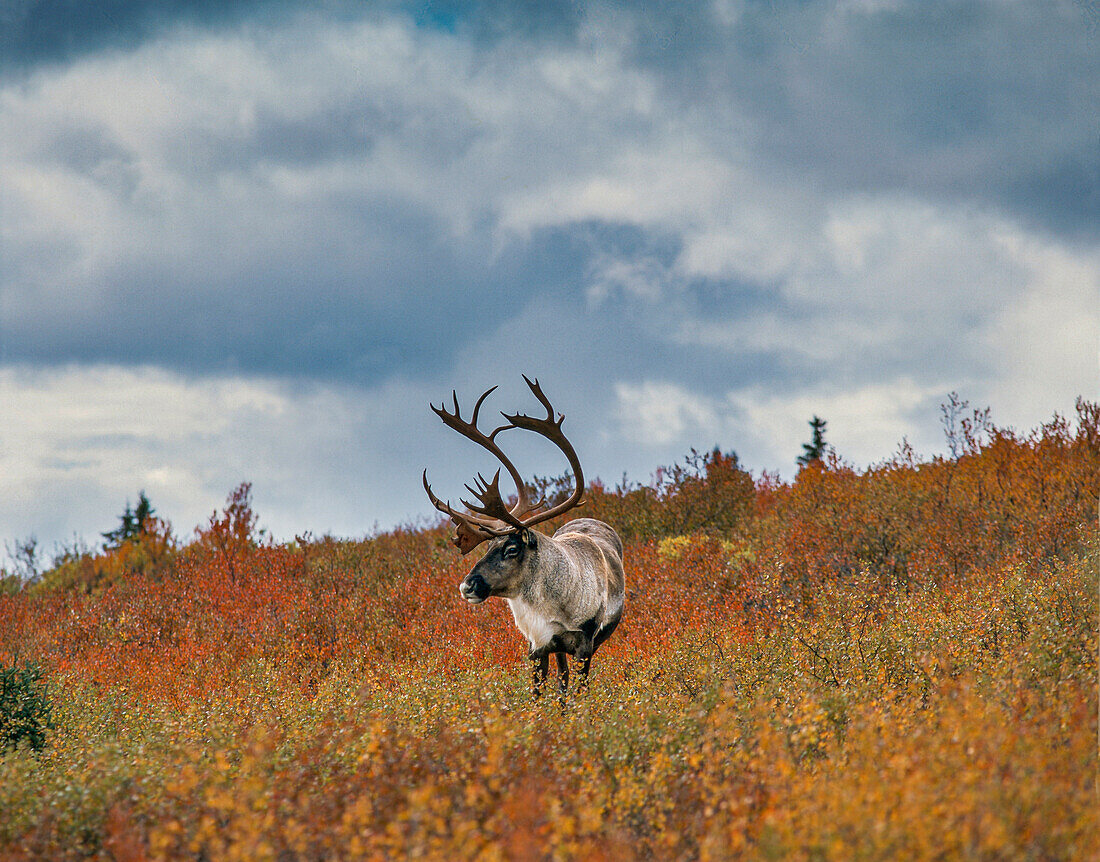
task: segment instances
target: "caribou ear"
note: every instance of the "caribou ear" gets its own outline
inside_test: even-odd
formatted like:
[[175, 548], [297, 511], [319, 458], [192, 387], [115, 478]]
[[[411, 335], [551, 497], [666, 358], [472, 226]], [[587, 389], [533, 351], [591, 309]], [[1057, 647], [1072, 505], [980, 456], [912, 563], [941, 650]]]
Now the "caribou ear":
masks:
[[527, 548], [532, 549], [536, 548], [536, 538], [533, 530], [524, 528], [520, 533], [521, 541], [525, 544]]

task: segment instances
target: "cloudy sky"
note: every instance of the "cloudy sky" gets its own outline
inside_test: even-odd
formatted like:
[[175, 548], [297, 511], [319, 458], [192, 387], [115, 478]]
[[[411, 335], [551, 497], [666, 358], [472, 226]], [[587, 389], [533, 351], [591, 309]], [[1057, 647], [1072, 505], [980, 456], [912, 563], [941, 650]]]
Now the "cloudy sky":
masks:
[[[535, 409], [519, 373], [539, 376], [592, 476], [642, 479], [696, 447], [735, 450], [749, 468], [791, 474], [812, 414], [826, 418], [830, 443], [861, 467], [888, 456], [905, 436], [924, 455], [944, 450], [938, 407], [952, 390], [1021, 430], [1096, 394], [1100, 244], [1100, 4], [1091, 0], [763, 0], [654, 4], [595, 2], [370, 3], [290, 0], [1, 0], [0, 35], [0, 539], [96, 540], [141, 488], [185, 536], [242, 480], [251, 480], [262, 523], [281, 538], [305, 531], [356, 536], [431, 513], [419, 483], [425, 465], [439, 493], [452, 496], [485, 460], [427, 410], [454, 388], [468, 401], [498, 382], [490, 407]], [[564, 468], [550, 447], [512, 440], [524, 470], [554, 475]]]

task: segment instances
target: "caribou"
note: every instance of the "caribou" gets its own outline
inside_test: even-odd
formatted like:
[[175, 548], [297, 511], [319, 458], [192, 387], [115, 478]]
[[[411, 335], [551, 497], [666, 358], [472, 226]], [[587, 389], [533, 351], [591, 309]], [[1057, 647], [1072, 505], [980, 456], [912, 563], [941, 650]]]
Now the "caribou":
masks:
[[[496, 386], [485, 391], [476, 402], [469, 422], [462, 418], [456, 390], [452, 392], [453, 408], [429, 406], [446, 425], [491, 453], [507, 472], [516, 488], [516, 502], [509, 506], [501, 496], [499, 467], [491, 480], [478, 473], [474, 486], [465, 485], [477, 502], [462, 500], [463, 511], [434, 495], [424, 469], [423, 485], [434, 507], [451, 518], [456, 528], [452, 540], [464, 556], [487, 541], [487, 551], [458, 586], [461, 597], [474, 606], [496, 596], [509, 604], [517, 628], [527, 640], [535, 698], [541, 694], [547, 679], [550, 654], [555, 656], [558, 672], [560, 696], [564, 701], [569, 685], [569, 656], [576, 661], [582, 691], [588, 688], [588, 675], [593, 654], [618, 626], [624, 608], [625, 586], [622, 543], [614, 529], [600, 520], [581, 518], [568, 521], [551, 536], [532, 528], [582, 505], [585, 486], [579, 457], [561, 429], [565, 414], [555, 417], [555, 410], [536, 380], [522, 377], [546, 411], [546, 418], [501, 413], [507, 423], [486, 434], [477, 428], [480, 408]], [[555, 444], [566, 457], [573, 476], [573, 489], [565, 500], [550, 506], [544, 496], [536, 501], [513, 464], [496, 441], [498, 435], [515, 428], [534, 432]]]

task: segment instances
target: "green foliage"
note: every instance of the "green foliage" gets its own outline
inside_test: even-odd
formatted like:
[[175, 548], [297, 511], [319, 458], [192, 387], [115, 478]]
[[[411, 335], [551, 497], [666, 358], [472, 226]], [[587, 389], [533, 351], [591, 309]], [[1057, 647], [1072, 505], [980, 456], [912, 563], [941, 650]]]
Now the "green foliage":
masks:
[[14, 573], [9, 573], [4, 569], [0, 569], [0, 596], [17, 594], [23, 587], [23, 579]]
[[123, 543], [148, 531], [149, 520], [154, 516], [155, 512], [143, 489], [139, 494], [138, 504], [132, 511], [128, 501], [124, 512], [120, 517], [120, 526], [114, 530], [103, 533], [102, 537], [106, 540], [105, 550], [114, 550], [120, 547]]
[[53, 727], [51, 715], [52, 709], [45, 687], [41, 670], [36, 664], [24, 663], [22, 667], [17, 664], [7, 667], [0, 667], [0, 752], [25, 744], [34, 751], [39, 751], [46, 745], [46, 733]]

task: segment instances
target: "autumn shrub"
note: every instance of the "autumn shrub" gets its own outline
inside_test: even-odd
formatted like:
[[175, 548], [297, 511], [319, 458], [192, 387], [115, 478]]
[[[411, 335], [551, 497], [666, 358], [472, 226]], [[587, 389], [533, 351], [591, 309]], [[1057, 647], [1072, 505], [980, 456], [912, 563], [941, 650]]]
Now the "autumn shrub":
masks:
[[792, 483], [764, 475], [748, 486], [732, 460], [680, 474], [675, 491], [632, 500], [637, 489], [593, 490], [590, 514], [626, 523], [627, 605], [622, 624], [596, 656], [587, 697], [530, 699], [523, 640], [499, 601], [470, 608], [454, 589], [471, 565], [449, 546], [445, 528], [407, 528], [352, 541], [304, 536], [280, 545], [261, 532], [245, 485], [161, 569], [132, 567], [100, 589], [55, 586], [0, 595], [0, 663], [27, 656], [48, 674], [54, 727], [43, 750], [11, 749], [0, 761], [0, 859], [609, 859], [1080, 859], [1100, 855], [1095, 788], [1097, 769], [1097, 496], [1100, 441], [1094, 406], [1081, 402], [1075, 425], [1058, 419], [1027, 435], [973, 423], [951, 457], [922, 460], [904, 447], [888, 461], [861, 472], [834, 458], [806, 466]]
[[151, 515], [142, 522], [142, 529], [97, 553], [81, 546], [62, 550], [52, 565], [32, 587], [38, 591], [63, 590], [78, 590], [87, 593], [100, 592], [134, 575], [168, 576], [173, 568], [178, 545], [169, 522]]
[[806, 466], [791, 485], [776, 484], [765, 476], [757, 493], [764, 504], [752, 532], [752, 546], [761, 566], [778, 575], [790, 589], [808, 596], [820, 581], [869, 571], [886, 584], [944, 583], [1013, 561], [1046, 568], [1082, 552], [1084, 538], [1095, 525], [1096, 490], [1100, 485], [1100, 417], [1096, 403], [1078, 400], [1076, 429], [1060, 416], [1026, 436], [985, 423], [982, 435], [969, 435], [959, 442], [959, 456], [921, 462], [906, 444], [894, 457], [861, 473], [834, 455]]
[[661, 538], [689, 533], [700, 533], [717, 536], [726, 535], [743, 525], [752, 507], [754, 491], [752, 476], [741, 467], [736, 455], [715, 450], [704, 453], [693, 451], [680, 463], [658, 469], [651, 483], [647, 485], [624, 480], [612, 490], [597, 480], [590, 485], [584, 515], [616, 524], [616, 529], [626, 541], [648, 538]]

